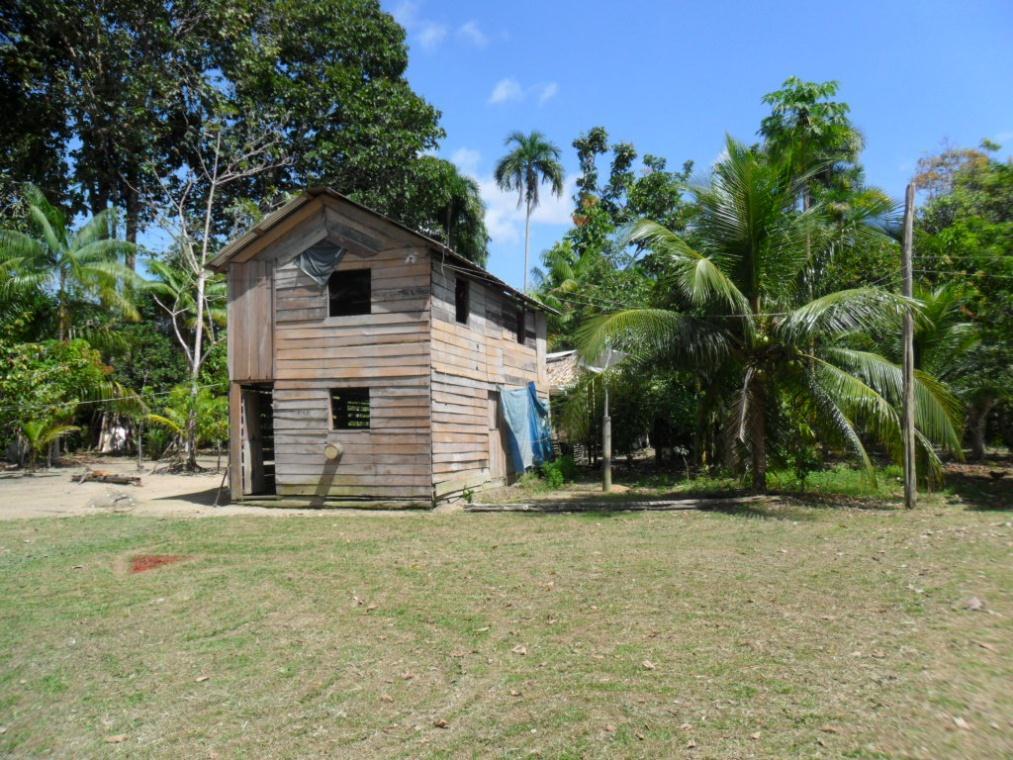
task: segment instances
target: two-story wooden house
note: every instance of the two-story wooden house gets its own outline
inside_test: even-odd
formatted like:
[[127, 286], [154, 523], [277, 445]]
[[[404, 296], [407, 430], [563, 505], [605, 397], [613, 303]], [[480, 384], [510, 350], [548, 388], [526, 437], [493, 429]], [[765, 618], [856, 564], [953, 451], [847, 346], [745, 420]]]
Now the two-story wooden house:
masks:
[[230, 381], [230, 486], [233, 500], [293, 497], [290, 502], [319, 504], [344, 501], [423, 505], [509, 478], [499, 391], [535, 382], [540, 395], [547, 396], [545, 307], [439, 243], [326, 189], [309, 189], [224, 248], [209, 266], [228, 278], [228, 358]]

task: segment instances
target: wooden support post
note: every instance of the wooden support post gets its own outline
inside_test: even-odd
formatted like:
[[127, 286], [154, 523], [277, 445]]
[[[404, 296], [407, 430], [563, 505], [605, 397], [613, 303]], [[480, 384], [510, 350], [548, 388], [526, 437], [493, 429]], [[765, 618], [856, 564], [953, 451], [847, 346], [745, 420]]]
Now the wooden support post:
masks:
[[[911, 509], [915, 507], [917, 486], [915, 453], [916, 449], [914, 409], [915, 405], [914, 390], [914, 352], [913, 348], [914, 326], [914, 314], [908, 309], [904, 313], [903, 330], [903, 427], [902, 433], [904, 448], [904, 495], [906, 508]], [[913, 277], [912, 264], [913, 242], [913, 225], [915, 198], [915, 188], [914, 183], [907, 185], [903, 234], [903, 295], [908, 298], [913, 298]]]
[[602, 424], [602, 491], [606, 493], [611, 492], [612, 482], [611, 460], [612, 456], [611, 421], [609, 406], [609, 394], [606, 375], [602, 372], [602, 376], [604, 391], [604, 410]]

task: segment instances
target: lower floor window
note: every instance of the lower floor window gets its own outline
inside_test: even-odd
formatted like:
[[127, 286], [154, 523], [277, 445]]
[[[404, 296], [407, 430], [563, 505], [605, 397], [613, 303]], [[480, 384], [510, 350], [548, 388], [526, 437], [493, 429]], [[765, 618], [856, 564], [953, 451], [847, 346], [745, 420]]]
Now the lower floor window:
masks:
[[331, 390], [330, 394], [331, 402], [331, 427], [336, 430], [345, 429], [368, 429], [370, 425], [370, 395], [369, 388], [340, 388]]

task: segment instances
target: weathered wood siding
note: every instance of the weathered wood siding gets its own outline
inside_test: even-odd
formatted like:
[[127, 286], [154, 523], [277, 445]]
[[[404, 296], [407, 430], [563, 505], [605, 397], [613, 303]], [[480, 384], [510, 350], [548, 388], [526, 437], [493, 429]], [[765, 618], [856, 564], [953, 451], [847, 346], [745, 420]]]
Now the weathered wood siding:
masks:
[[[326, 238], [349, 249], [337, 271], [371, 268], [372, 314], [329, 317], [327, 291], [298, 269], [294, 260], [278, 260], [275, 271], [275, 357], [274, 420], [277, 492], [280, 496], [299, 496], [430, 501], [432, 497], [430, 416], [429, 257], [413, 238], [386, 229], [384, 223], [354, 209], [326, 208]], [[370, 388], [370, 430], [330, 430], [330, 389], [346, 387]], [[326, 461], [323, 451], [326, 442], [341, 442], [345, 454], [336, 462]], [[317, 242], [314, 235], [303, 235], [303, 241]]]
[[516, 333], [517, 302], [494, 287], [469, 277], [469, 316], [467, 324], [457, 323], [455, 311], [455, 280], [464, 273], [443, 265], [440, 254], [434, 253], [432, 260], [432, 446], [434, 495], [438, 498], [484, 484], [491, 479], [491, 463], [498, 452], [491, 451], [495, 436], [490, 435], [490, 394], [501, 386], [516, 387], [535, 381], [540, 392], [547, 393], [547, 379], [544, 375], [545, 329], [544, 313], [527, 310], [525, 344], [518, 343]]
[[253, 260], [243, 263], [230, 263], [228, 271], [228, 286], [229, 296], [227, 316], [228, 320], [227, 347], [230, 378], [234, 381], [269, 380], [273, 379], [273, 289], [272, 284], [273, 266], [271, 261]]

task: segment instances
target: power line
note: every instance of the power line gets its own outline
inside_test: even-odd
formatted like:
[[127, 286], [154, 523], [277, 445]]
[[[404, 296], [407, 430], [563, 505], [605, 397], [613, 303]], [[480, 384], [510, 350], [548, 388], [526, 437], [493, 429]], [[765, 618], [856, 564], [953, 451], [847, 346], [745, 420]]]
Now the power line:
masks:
[[[117, 401], [145, 401], [140, 394], [129, 395], [96, 399], [87, 399], [79, 401], [65, 401], [26, 407], [34, 412], [58, 409], [62, 407], [74, 407], [76, 412], [76, 407], [86, 405], [105, 404]], [[197, 386], [198, 390], [218, 387], [229, 384], [227, 380]], [[175, 391], [170, 390], [156, 393], [147, 394], [147, 398], [158, 398], [170, 395]], [[0, 406], [1, 410], [25, 410], [25, 406], [14, 404]]]

